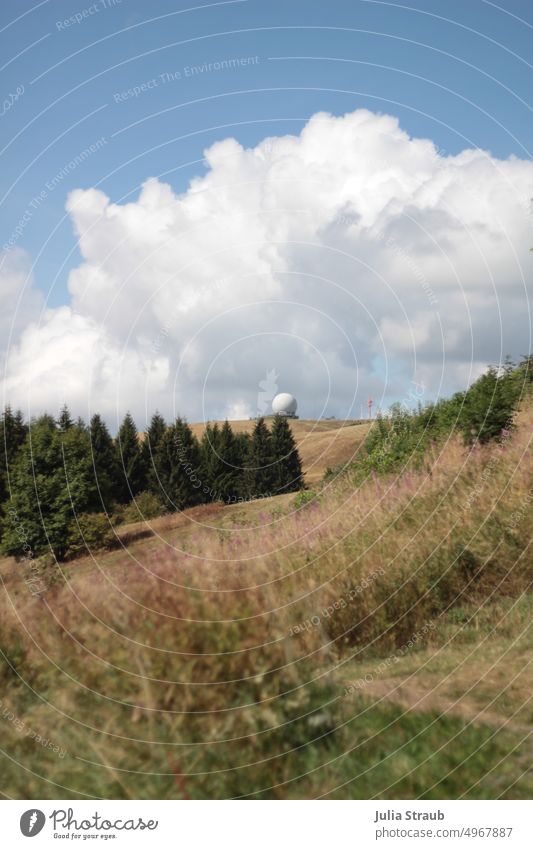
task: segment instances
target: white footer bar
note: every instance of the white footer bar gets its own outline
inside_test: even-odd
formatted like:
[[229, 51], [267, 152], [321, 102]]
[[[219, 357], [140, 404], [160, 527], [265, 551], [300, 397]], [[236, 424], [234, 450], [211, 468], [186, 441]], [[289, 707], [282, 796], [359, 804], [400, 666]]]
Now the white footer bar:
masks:
[[176, 848], [241, 849], [287, 849], [301, 846], [307, 849], [326, 849], [334, 843], [341, 849], [365, 849], [369, 847], [409, 847], [414, 849], [458, 847], [533, 847], [532, 830], [529, 821], [532, 805], [526, 801], [386, 801], [97, 801], [2, 801], [2, 845], [8, 847], [29, 846], [42, 847], [78, 844], [99, 846]]

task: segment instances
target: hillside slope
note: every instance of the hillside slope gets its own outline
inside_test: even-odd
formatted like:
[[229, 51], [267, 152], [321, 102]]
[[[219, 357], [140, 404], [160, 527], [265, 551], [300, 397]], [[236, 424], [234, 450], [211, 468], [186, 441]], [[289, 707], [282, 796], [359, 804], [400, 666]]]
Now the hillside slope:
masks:
[[[531, 667], [532, 561], [531, 557], [533, 461], [528, 451], [533, 425], [533, 408], [520, 412], [515, 433], [502, 444], [466, 449], [456, 436], [427, 452], [420, 469], [371, 479], [356, 488], [349, 474], [330, 482], [315, 499], [300, 507], [297, 494], [235, 506], [209, 505], [152, 521], [151, 536], [117, 552], [97, 553], [58, 569], [42, 569], [47, 589], [39, 599], [28, 590], [28, 573], [11, 561], [4, 561], [0, 622], [3, 705], [11, 718], [4, 726], [5, 761], [0, 788], [12, 797], [217, 798], [531, 798]], [[61, 751], [36, 744], [32, 730]]]

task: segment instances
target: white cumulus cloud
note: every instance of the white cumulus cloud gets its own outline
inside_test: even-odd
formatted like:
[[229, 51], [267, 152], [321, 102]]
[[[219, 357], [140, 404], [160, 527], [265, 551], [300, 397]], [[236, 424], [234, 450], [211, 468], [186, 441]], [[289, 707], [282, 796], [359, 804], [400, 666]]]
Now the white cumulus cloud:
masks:
[[4, 389], [12, 402], [35, 410], [68, 401], [76, 412], [99, 409], [111, 420], [130, 408], [143, 426], [146, 413], [157, 407], [168, 416], [180, 413], [194, 419], [256, 413], [259, 382], [275, 369], [280, 390], [296, 394], [301, 415], [357, 415], [371, 393], [378, 403], [404, 396], [411, 379], [424, 382], [428, 398], [463, 387], [485, 363], [509, 353], [518, 355], [530, 349], [527, 285], [531, 272], [531, 225], [529, 199], [533, 192], [533, 164], [513, 157], [501, 161], [478, 149], [444, 157], [430, 140], [408, 137], [395, 117], [359, 110], [338, 118], [322, 112], [313, 116], [299, 134], [268, 138], [249, 150], [230, 137], [204, 151], [208, 170], [181, 194], [154, 177], [146, 180], [136, 201], [118, 204], [96, 189], [75, 190], [66, 202], [79, 243], [83, 263], [69, 274], [70, 303], [27, 325], [9, 353]]

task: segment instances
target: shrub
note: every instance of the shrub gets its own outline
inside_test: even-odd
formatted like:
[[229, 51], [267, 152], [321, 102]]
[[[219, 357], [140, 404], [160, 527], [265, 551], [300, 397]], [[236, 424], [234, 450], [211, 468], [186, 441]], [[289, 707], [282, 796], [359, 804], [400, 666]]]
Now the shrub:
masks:
[[306, 505], [316, 501], [317, 497], [317, 493], [311, 490], [301, 490], [294, 499], [293, 504], [294, 508], [298, 509]]
[[95, 514], [82, 514], [73, 521], [69, 529], [67, 554], [72, 555], [83, 553], [87, 550], [90, 552], [95, 550], [115, 547], [117, 540], [110, 519], [106, 513], [99, 513]]
[[166, 507], [158, 497], [149, 491], [145, 491], [136, 496], [121, 513], [121, 521], [125, 523], [132, 523], [152, 519], [165, 514], [167, 511]]

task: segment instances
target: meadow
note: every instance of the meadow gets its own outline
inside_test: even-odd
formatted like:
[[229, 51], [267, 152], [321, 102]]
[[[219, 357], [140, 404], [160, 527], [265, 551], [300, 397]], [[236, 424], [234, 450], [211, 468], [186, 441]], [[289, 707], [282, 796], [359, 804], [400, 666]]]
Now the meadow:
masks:
[[317, 427], [320, 439], [297, 434], [305, 469], [320, 468], [306, 491], [232, 505], [208, 504], [120, 528], [124, 545], [112, 551], [93, 551], [68, 563], [0, 561], [3, 589], [0, 605], [2, 771], [0, 789], [6, 798], [423, 798], [530, 798], [533, 788], [531, 773], [531, 617], [533, 606], [531, 555], [533, 462], [528, 448], [533, 422], [533, 405], [522, 402], [512, 432], [502, 440], [468, 445], [457, 433], [425, 446], [416, 463], [405, 462], [394, 470], [357, 476], [357, 458], [364, 449], [365, 425]]

